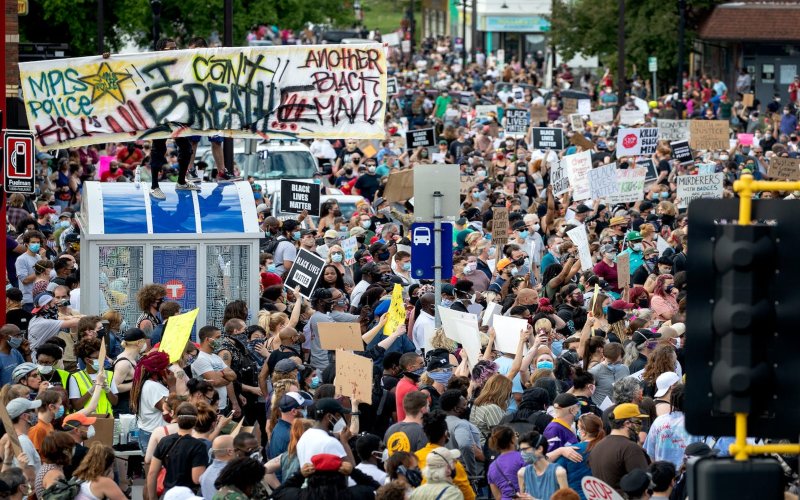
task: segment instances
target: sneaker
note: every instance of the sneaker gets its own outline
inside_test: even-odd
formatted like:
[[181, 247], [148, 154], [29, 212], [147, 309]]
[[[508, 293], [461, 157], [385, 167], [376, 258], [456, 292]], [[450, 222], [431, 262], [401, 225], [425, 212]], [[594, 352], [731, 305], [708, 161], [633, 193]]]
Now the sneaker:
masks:
[[203, 180], [198, 176], [197, 171], [188, 171], [187, 174], [186, 178], [187, 182], [195, 183], [199, 183]]
[[152, 197], [158, 200], [165, 200], [166, 196], [160, 188], [154, 188], [156, 189], [151, 189], [150, 194]]
[[201, 189], [200, 187], [195, 184], [191, 183], [182, 184], [178, 183], [176, 183], [175, 188], [176, 191], [181, 190], [189, 190], [200, 191]]
[[227, 173], [218, 174], [217, 177], [217, 182], [234, 182], [241, 181], [244, 179], [241, 177], [232, 176]]

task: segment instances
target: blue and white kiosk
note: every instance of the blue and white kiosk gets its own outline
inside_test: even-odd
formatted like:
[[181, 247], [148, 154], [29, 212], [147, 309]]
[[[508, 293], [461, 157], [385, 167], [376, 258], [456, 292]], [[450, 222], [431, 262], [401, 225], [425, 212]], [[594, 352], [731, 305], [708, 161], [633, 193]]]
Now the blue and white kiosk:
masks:
[[100, 314], [109, 309], [120, 311], [128, 326], [133, 326], [140, 313], [136, 300], [136, 292], [146, 283], [162, 283], [167, 289], [167, 300], [180, 302], [183, 312], [199, 307], [196, 327], [212, 324], [222, 327], [223, 312], [227, 303], [238, 299], [248, 303], [250, 311], [257, 311], [259, 306], [259, 232], [256, 209], [251, 186], [246, 182], [201, 184], [201, 191], [176, 191], [174, 183], [160, 183], [167, 200], [160, 201], [152, 198], [147, 187], [131, 183], [85, 182], [79, 221], [81, 232], [81, 298], [80, 309], [82, 314]]

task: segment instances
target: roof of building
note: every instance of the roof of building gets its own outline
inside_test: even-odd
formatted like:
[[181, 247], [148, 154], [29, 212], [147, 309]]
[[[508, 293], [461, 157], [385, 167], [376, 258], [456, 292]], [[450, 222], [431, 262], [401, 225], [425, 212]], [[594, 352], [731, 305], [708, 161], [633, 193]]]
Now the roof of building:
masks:
[[698, 35], [701, 40], [772, 41], [800, 41], [800, 32], [797, 28], [800, 23], [800, 0], [778, 1], [748, 0], [741, 0], [717, 6], [701, 26]]

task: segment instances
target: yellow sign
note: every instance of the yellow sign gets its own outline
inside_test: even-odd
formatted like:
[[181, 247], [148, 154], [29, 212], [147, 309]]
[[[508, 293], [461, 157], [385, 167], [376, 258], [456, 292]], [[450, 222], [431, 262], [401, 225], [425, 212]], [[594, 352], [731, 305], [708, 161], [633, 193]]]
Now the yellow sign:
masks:
[[388, 313], [389, 314], [387, 322], [382, 333], [386, 336], [391, 335], [399, 326], [405, 322], [406, 318], [406, 312], [403, 300], [402, 291], [402, 286], [398, 284], [395, 284], [393, 289], [391, 302]]
[[200, 309], [196, 308], [189, 312], [175, 316], [169, 317], [159, 349], [160, 352], [165, 352], [169, 355], [170, 363], [174, 363], [180, 359], [184, 352], [197, 316]]
[[17, 0], [18, 8], [18, 16], [21, 16], [28, 15], [29, 11], [29, 1], [27, 0]]

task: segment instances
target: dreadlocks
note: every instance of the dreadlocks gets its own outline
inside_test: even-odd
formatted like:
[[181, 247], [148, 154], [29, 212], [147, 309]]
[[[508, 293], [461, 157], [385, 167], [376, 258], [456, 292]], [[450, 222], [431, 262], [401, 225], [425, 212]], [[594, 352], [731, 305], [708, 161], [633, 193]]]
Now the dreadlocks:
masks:
[[139, 402], [141, 394], [142, 387], [145, 381], [158, 377], [169, 367], [169, 357], [167, 353], [153, 351], [140, 359], [135, 368], [130, 395], [130, 403], [131, 409], [134, 414], [138, 413]]

